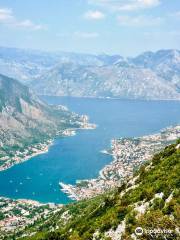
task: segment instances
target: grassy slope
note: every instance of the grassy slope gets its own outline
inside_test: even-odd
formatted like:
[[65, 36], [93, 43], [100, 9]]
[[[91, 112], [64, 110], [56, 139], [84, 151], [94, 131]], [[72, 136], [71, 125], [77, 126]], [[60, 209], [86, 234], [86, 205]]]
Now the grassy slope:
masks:
[[[136, 227], [140, 226], [147, 229], [160, 228], [175, 230], [178, 226], [178, 216], [180, 216], [179, 207], [180, 200], [179, 196], [180, 178], [179, 180], [180, 164], [180, 149], [177, 149], [177, 143], [166, 148], [160, 153], [154, 156], [151, 162], [141, 167], [141, 168], [136, 174], [135, 188], [125, 192], [131, 185], [129, 181], [120, 188], [108, 193], [89, 200], [83, 201], [65, 206], [62, 211], [54, 215], [47, 222], [41, 221], [27, 230], [27, 232], [33, 232], [38, 229], [39, 233], [31, 238], [29, 237], [26, 239], [37, 240], [41, 239], [46, 240], [85, 240], [92, 239], [93, 233], [98, 230], [100, 234], [97, 239], [112, 239], [104, 236], [104, 233], [110, 229], [116, 229], [119, 224], [125, 219], [126, 225], [126, 230], [122, 237], [123, 240], [130, 240], [133, 233]], [[144, 202], [149, 202], [149, 206], [144, 214], [137, 216], [137, 211], [135, 211], [135, 204], [139, 203], [139, 206]], [[71, 218], [66, 224], [62, 218], [62, 213], [68, 211]], [[163, 192], [164, 194], [163, 198], [154, 198], [155, 194]], [[176, 232], [171, 238], [170, 236], [166, 239], [179, 239]], [[144, 235], [139, 239], [153, 239], [149, 235]], [[167, 204], [166, 200], [170, 195], [173, 192], [173, 198]], [[59, 226], [59, 229], [50, 233], [50, 228]], [[160, 235], [158, 239], [163, 239]]]

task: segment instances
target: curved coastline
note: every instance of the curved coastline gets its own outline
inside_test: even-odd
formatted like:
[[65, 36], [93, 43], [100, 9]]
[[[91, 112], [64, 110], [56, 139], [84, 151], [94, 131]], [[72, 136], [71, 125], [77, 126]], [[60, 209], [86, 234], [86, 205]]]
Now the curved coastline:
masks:
[[[91, 104], [88, 102], [84, 104], [84, 100], [75, 102], [72, 102], [66, 102], [69, 109], [80, 114], [87, 113], [95, 123], [97, 123], [99, 127], [96, 131], [78, 131], [79, 133], [75, 136], [71, 138], [59, 138], [57, 137], [49, 153], [39, 157], [36, 157], [24, 164], [20, 164], [9, 171], [1, 174], [1, 182], [2, 196], [6, 196], [10, 198], [20, 199], [21, 198], [34, 199], [41, 202], [52, 202], [65, 204], [70, 202], [66, 195], [61, 192], [57, 182], [69, 183], [75, 185], [76, 179], [92, 179], [97, 177], [99, 171], [103, 173], [102, 169], [110, 165], [113, 160], [110, 156], [100, 153], [101, 149], [110, 149], [109, 144], [111, 139], [126, 136], [141, 136], [145, 134], [150, 134], [157, 131], [163, 126], [164, 127], [168, 125], [168, 120], [172, 124], [178, 123], [179, 119], [179, 114], [174, 114], [171, 110], [170, 112], [175, 118], [168, 117], [163, 125], [160, 117], [155, 123], [149, 120], [140, 128], [144, 130], [136, 130], [136, 126], [141, 120], [145, 121], [147, 117], [142, 117], [140, 111], [144, 110], [144, 105], [139, 105], [139, 103], [128, 104], [125, 111], [124, 102], [117, 103], [106, 106], [106, 101], [104, 104], [100, 103], [100, 108], [98, 114], [96, 108], [97, 102], [93, 100]], [[165, 104], [161, 104], [158, 102], [157, 104], [151, 103], [145, 104], [145, 106], [151, 106], [149, 111], [152, 117], [158, 117], [156, 112], [160, 112], [165, 115], [165, 107], [172, 106], [173, 109], [178, 106], [171, 103]], [[132, 128], [130, 124], [129, 129], [123, 129], [128, 125], [126, 113], [136, 106], [137, 106], [137, 110], [133, 113], [139, 121], [133, 120]], [[122, 109], [121, 113], [114, 119], [117, 107]], [[151, 111], [154, 106], [159, 106], [158, 111]], [[66, 104], [65, 100], [59, 100], [58, 104]], [[31, 177], [31, 181], [26, 181], [27, 176]], [[116, 125], [108, 125], [115, 120]], [[80, 181], [80, 185], [84, 184], [84, 180]], [[10, 180], [14, 180], [12, 184], [9, 184]], [[92, 186], [96, 183], [92, 180]], [[20, 182], [23, 182], [23, 185], [19, 186]], [[28, 189], [29, 183], [31, 186], [29, 191]], [[18, 193], [15, 193], [15, 189], [18, 189]], [[118, 125], [118, 121], [123, 123]], [[135, 130], [131, 129], [135, 126]], [[76, 170], [80, 168], [80, 172]], [[55, 173], [57, 177], [53, 177]], [[6, 179], [8, 183], [4, 183]], [[113, 111], [111, 111], [113, 105]]]
[[[31, 145], [26, 149], [24, 149], [24, 152], [22, 152], [16, 151], [14, 157], [6, 161], [6, 159], [4, 159], [5, 163], [0, 166], [0, 171], [4, 171], [18, 164], [20, 164], [36, 156], [47, 153], [48, 152], [50, 147], [52, 146], [54, 139], [48, 139], [47, 141], [33, 145]], [[68, 137], [75, 136], [77, 130], [92, 130], [96, 128], [97, 126], [98, 125], [94, 124], [88, 122], [89, 118], [87, 115], [83, 115], [82, 117], [81, 115], [82, 121], [81, 123], [80, 121], [80, 127], [78, 128], [69, 128], [62, 131], [59, 131], [57, 134], [58, 137]]]
[[[0, 171], [3, 171], [7, 170], [12, 167], [16, 165], [24, 162], [31, 159], [32, 158], [38, 155], [43, 154], [48, 152], [49, 148], [53, 143], [53, 140], [51, 139], [43, 143], [41, 143], [28, 147], [28, 150], [26, 148], [25, 152], [24, 150], [25, 154], [23, 157], [16, 157], [16, 155], [13, 159], [14, 161], [12, 162], [12, 158], [9, 162], [7, 161], [4, 165], [0, 166]], [[28, 154], [28, 151], [30, 151], [33, 153], [29, 154]]]
[[76, 185], [66, 184], [61, 182], [59, 183], [61, 191], [65, 193], [70, 199], [75, 200], [81, 200], [90, 198], [94, 196], [102, 193], [109, 189], [120, 186], [124, 181], [133, 176], [134, 169], [138, 168], [145, 162], [151, 159], [154, 153], [161, 151], [164, 147], [172, 143], [177, 140], [180, 136], [180, 124], [173, 127], [172, 126], [162, 130], [158, 133], [140, 137], [138, 138], [127, 138], [113, 139], [111, 142], [111, 152], [108, 150], [104, 150], [100, 152], [112, 155], [112, 162], [99, 171], [99, 176], [95, 179], [77, 180]]

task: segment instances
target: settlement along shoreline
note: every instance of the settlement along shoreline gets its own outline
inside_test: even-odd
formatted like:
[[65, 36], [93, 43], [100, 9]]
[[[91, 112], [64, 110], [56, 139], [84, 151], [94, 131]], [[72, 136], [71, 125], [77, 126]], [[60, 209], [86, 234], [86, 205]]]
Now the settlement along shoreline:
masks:
[[161, 130], [160, 133], [153, 134], [141, 137], [135, 138], [127, 138], [113, 139], [111, 142], [111, 150], [106, 150], [100, 151], [104, 154], [111, 154], [113, 159], [111, 163], [107, 165], [99, 172], [99, 176], [95, 179], [80, 180], [76, 181], [76, 185], [65, 184], [61, 182], [59, 183], [61, 191], [63, 191], [70, 199], [75, 200], [80, 200], [87, 199], [102, 193], [106, 191], [115, 187], [121, 186], [122, 183], [133, 176], [134, 170], [138, 168], [145, 162], [151, 159], [154, 154], [162, 150], [166, 146], [176, 141], [180, 136], [180, 123], [179, 125]]
[[[174, 141], [178, 138], [180, 138], [180, 125], [175, 127], [171, 127], [161, 131], [160, 133], [146, 136], [139, 138], [126, 138], [116, 139], [112, 140], [112, 145], [111, 149], [104, 153], [112, 154], [113, 158], [113, 162], [103, 168], [100, 172], [100, 177], [96, 179], [86, 180], [81, 181], [77, 182], [77, 186], [74, 186], [61, 183], [61, 185], [69, 196], [71, 199], [79, 200], [97, 195], [98, 193], [97, 191], [99, 187], [99, 193], [103, 192], [105, 189], [109, 189], [111, 187], [117, 186], [116, 184], [121, 182], [122, 173], [129, 168], [128, 161], [132, 166], [132, 162], [139, 164], [143, 163], [144, 156], [148, 160], [152, 153], [152, 150], [155, 149], [155, 152], [164, 146]], [[1, 214], [0, 227], [0, 236], [6, 235], [7, 236], [13, 233], [17, 230], [22, 233], [23, 238], [31, 235], [23, 234], [24, 228], [27, 226], [32, 225], [36, 222], [42, 219], [45, 221], [56, 213], [61, 212], [63, 208], [63, 204], [58, 204], [50, 203], [44, 204], [37, 201], [22, 199], [15, 200], [8, 198], [0, 197]], [[68, 211], [64, 211], [61, 217], [65, 222], [69, 218]], [[65, 135], [70, 134], [74, 135], [74, 129], [66, 130]], [[34, 235], [36, 233], [32, 231], [31, 236]], [[18, 216], [16, 213], [18, 210]], [[90, 129], [92, 126], [89, 126]], [[121, 159], [124, 158], [124, 161]]]
[[[38, 201], [27, 199], [13, 199], [5, 197], [0, 197], [1, 218], [0, 221], [0, 240], [2, 235], [8, 235], [14, 232], [18, 227], [18, 231], [23, 231], [26, 226], [32, 225], [39, 220], [43, 218], [48, 219], [52, 215], [62, 210], [63, 204], [47, 203], [42, 203]], [[16, 157], [14, 162], [8, 163], [5, 165], [0, 167], [0, 171], [3, 171], [15, 165], [26, 161], [35, 156], [48, 152], [49, 148], [53, 143], [53, 139], [50, 139], [45, 142], [34, 145], [25, 150], [26, 155], [22, 157], [23, 156]], [[72, 128], [66, 129], [58, 133], [58, 136], [61, 137], [74, 136], [78, 130], [82, 130], [95, 129], [96, 125], [88, 122], [89, 120], [88, 116], [84, 115], [80, 117], [83, 119], [79, 128]], [[28, 154], [30, 150], [33, 153]], [[26, 234], [21, 236], [26, 237]], [[18, 215], [15, 213], [18, 212]]]
[[[4, 171], [7, 170], [15, 165], [19, 164], [31, 159], [32, 158], [41, 154], [47, 153], [49, 150], [49, 149], [53, 144], [53, 139], [49, 139], [45, 141], [44, 142], [32, 145], [31, 145], [22, 151], [16, 151], [13, 157], [9, 158], [8, 156], [0, 159], [1, 161], [5, 161], [4, 162], [0, 167], [0, 171]], [[86, 115], [82, 115], [81, 118], [82, 122], [79, 122], [80, 126], [77, 128], [70, 128], [60, 131], [56, 134], [56, 137], [67, 137], [74, 136], [78, 130], [85, 130], [94, 129], [97, 127], [96, 124], [89, 123], [89, 117]]]

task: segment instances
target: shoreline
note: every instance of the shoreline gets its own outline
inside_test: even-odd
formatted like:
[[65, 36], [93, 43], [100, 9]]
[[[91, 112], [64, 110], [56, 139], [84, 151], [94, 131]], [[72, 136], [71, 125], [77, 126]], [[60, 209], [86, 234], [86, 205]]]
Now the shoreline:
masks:
[[149, 135], [135, 138], [127, 138], [113, 139], [111, 142], [111, 153], [105, 149], [100, 152], [112, 155], [112, 161], [101, 169], [97, 178], [93, 179], [77, 180], [75, 185], [66, 184], [61, 182], [59, 183], [60, 187], [60, 190], [64, 192], [70, 199], [75, 200], [82, 200], [87, 199], [102, 193], [109, 189], [120, 186], [124, 181], [133, 176], [134, 169], [141, 167], [140, 166], [144, 163], [152, 158], [153, 155], [161, 150], [166, 146], [172, 143], [180, 138], [180, 124], [173, 127], [167, 127], [166, 129], [162, 129], [159, 133]]
[[29, 198], [25, 199], [27, 198], [19, 198], [15, 199], [17, 198], [12, 198], [1, 196], [0, 195], [0, 200], [6, 200], [4, 201], [8, 200], [12, 200], [13, 202], [17, 202], [26, 204], [30, 204], [35, 206], [39, 206], [52, 205], [60, 206], [64, 206], [65, 204], [50, 202], [41, 202], [37, 200], [27, 199]]
[[[16, 165], [20, 164], [27, 161], [32, 158], [34, 157], [48, 152], [50, 147], [53, 143], [53, 140], [51, 139], [47, 140], [46, 142], [37, 144], [36, 145], [32, 145], [28, 147], [29, 150], [33, 150], [34, 152], [28, 155], [26, 155], [22, 157], [16, 157], [16, 154], [12, 159], [15, 161], [10, 160], [10, 162], [6, 161], [8, 162], [4, 163], [4, 166], [0, 166], [0, 172], [3, 171], [5, 171]], [[43, 148], [39, 149], [39, 147], [40, 146]], [[27, 151], [27, 150], [28, 149], [24, 150]]]
[[[93, 179], [77, 180], [75, 185], [66, 184], [59, 181], [60, 190], [66, 194], [70, 199], [75, 200], [80, 200], [88, 198], [104, 192], [106, 190], [121, 184], [120, 182], [128, 177], [132, 176], [133, 168], [130, 163], [133, 163], [133, 166], [138, 166], [151, 158], [155, 151], [162, 149], [162, 147], [180, 137], [180, 125], [168, 127], [162, 130], [158, 133], [153, 134], [145, 136], [134, 138], [127, 138], [113, 139], [111, 142], [111, 149], [99, 151], [103, 154], [107, 154], [112, 156], [112, 161], [101, 169], [97, 178]], [[14, 166], [14, 165], [22, 163], [38, 155], [43, 154], [49, 151], [49, 147], [53, 144], [53, 140], [51, 139], [45, 142], [37, 145], [41, 145], [41, 149], [33, 147], [35, 152], [16, 162], [9, 165], [4, 168], [0, 168], [0, 171], [4, 171]], [[97, 126], [88, 122], [88, 116], [84, 115], [82, 118], [81, 127], [77, 128], [71, 128], [58, 132], [59, 137], [75, 136], [77, 130], [95, 129]], [[125, 145], [129, 146], [123, 150], [125, 155], [121, 156], [122, 154], [121, 152]], [[136, 158], [130, 161], [129, 156], [131, 155]], [[140, 141], [140, 147], [137, 152], [137, 148]], [[138, 155], [136, 156], [133, 155], [136, 151]], [[128, 152], [129, 147], [132, 149]], [[177, 130], [177, 132], [173, 131]]]
[[160, 101], [164, 102], [169, 101], [175, 101], [179, 102], [180, 100], [180, 99], [137, 99], [133, 98], [131, 99], [130, 97], [130, 99], [115, 97], [104, 97], [88, 96], [65, 96], [49, 95], [38, 95], [41, 97], [55, 97], [59, 98], [57, 97], [66, 98], [75, 98], [79, 99], [81, 98], [90, 99], [103, 100], [101, 99], [106, 100], [115, 100], [130, 101], [149, 101], [147, 102], [152, 101]]
[[[53, 142], [56, 136], [59, 137], [69, 137], [74, 136], [76, 135], [76, 131], [81, 130], [91, 130], [96, 129], [97, 126], [98, 125], [87, 122], [89, 121], [89, 117], [86, 115], [82, 115], [81, 118], [81, 122], [79, 122], [79, 127], [77, 128], [68, 128], [64, 130], [60, 130], [52, 140], [52, 138], [45, 141], [44, 142], [33, 145], [31, 145], [28, 147], [22, 152], [17, 151], [15, 152], [13, 157], [6, 160], [7, 159], [2, 159], [2, 161], [6, 161], [0, 167], [0, 172], [3, 171], [5, 171], [16, 165], [20, 164], [27, 161], [32, 158], [42, 154], [44, 154], [48, 152], [50, 147], [53, 145]], [[31, 152], [30, 154], [28, 153]]]

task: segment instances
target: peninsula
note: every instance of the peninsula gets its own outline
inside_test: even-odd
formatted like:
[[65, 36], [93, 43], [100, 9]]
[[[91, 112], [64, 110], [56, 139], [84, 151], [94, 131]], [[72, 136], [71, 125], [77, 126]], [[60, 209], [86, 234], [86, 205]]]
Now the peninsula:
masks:
[[[51, 240], [49, 239], [84, 240], [90, 239], [97, 240], [104, 239], [113, 240], [131, 240], [137, 240], [139, 226], [141, 226], [142, 239], [179, 239], [179, 227], [178, 214], [179, 204], [178, 200], [179, 194], [179, 170], [180, 139], [175, 143], [170, 145], [157, 154], [154, 155], [151, 160], [144, 165], [131, 177], [125, 181], [123, 185], [114, 188], [90, 199], [80, 201], [63, 206], [57, 206], [53, 204], [47, 205], [41, 205], [38, 203], [32, 206], [28, 203], [21, 200], [17, 201], [0, 198], [1, 217], [0, 226], [0, 239], [5, 240], [19, 239], [20, 240]], [[170, 136], [170, 142], [176, 132], [177, 128]]]
[[176, 125], [178, 126], [165, 128], [159, 133], [154, 134], [146, 136], [135, 138], [127, 138], [113, 139], [111, 142], [111, 149], [102, 153], [113, 155], [113, 160], [110, 164], [105, 166], [99, 173], [99, 175], [96, 179], [84, 180], [78, 180], [75, 185], [66, 184], [61, 182], [59, 183], [61, 190], [67, 194], [71, 199], [76, 200], [81, 200], [90, 198], [96, 195], [101, 194], [115, 187], [121, 186], [124, 181], [128, 178], [132, 176], [135, 171], [144, 163], [151, 159], [154, 154], [159, 152], [166, 146], [172, 143], [177, 140], [180, 136], [180, 125]]
[[76, 130], [81, 129], [93, 129], [97, 126], [94, 124], [90, 124], [88, 116], [84, 115], [81, 116], [75, 113], [69, 111], [66, 107], [59, 105], [57, 106], [49, 105], [39, 99], [30, 89], [14, 79], [1, 75], [0, 76], [0, 171], [5, 170], [13, 166], [29, 159], [39, 154], [47, 152], [49, 147], [52, 143], [54, 138], [74, 135]]

